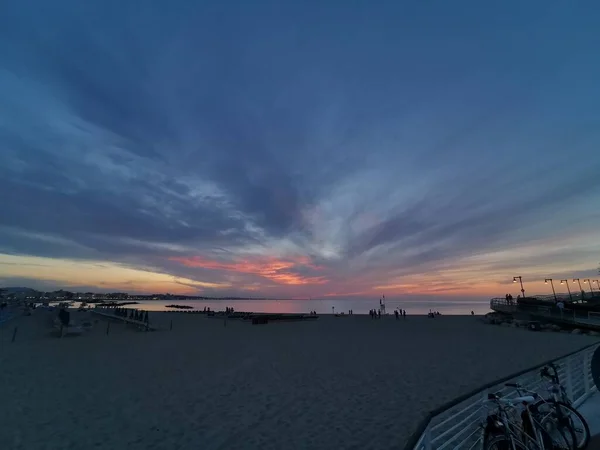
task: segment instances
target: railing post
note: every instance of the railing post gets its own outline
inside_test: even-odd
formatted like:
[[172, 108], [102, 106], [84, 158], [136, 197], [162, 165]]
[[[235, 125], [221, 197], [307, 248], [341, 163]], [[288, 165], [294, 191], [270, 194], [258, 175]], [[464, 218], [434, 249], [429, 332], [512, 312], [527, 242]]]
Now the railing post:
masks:
[[423, 437], [422, 444], [419, 450], [432, 450], [432, 444], [431, 446], [432, 441], [431, 436], [431, 425], [429, 422], [423, 434]]
[[566, 388], [567, 394], [570, 400], [574, 402], [573, 394], [573, 390], [572, 369], [573, 371], [572, 364], [572, 356], [568, 356], [570, 357], [567, 357], [565, 362]]
[[481, 419], [484, 424], [487, 419], [487, 409], [488, 395], [489, 391], [488, 389], [484, 389], [482, 393], [481, 404]]
[[588, 373], [590, 365], [590, 355], [589, 351], [585, 351], [583, 359], [583, 365], [584, 387], [584, 395], [588, 395], [590, 392], [591, 388], [590, 381], [588, 375]]

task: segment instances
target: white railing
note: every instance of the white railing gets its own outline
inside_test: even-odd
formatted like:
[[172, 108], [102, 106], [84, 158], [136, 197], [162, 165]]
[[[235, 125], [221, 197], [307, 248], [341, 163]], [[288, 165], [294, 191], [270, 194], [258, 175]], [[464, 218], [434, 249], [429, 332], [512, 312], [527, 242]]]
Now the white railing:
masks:
[[[500, 392], [505, 395], [515, 394], [514, 389], [505, 387], [505, 383], [518, 383], [528, 389], [543, 391], [546, 385], [539, 374], [542, 364], [523, 372], [493, 382], [456, 400], [445, 405], [428, 415], [406, 446], [405, 450], [481, 449], [482, 445], [483, 430], [482, 426], [487, 416], [487, 399], [488, 393]], [[592, 356], [599, 344], [594, 344], [581, 350], [561, 358], [546, 363], [552, 362], [557, 366], [561, 382], [565, 387], [569, 396], [573, 401], [575, 407], [581, 405], [596, 389], [592, 376], [590, 364]]]

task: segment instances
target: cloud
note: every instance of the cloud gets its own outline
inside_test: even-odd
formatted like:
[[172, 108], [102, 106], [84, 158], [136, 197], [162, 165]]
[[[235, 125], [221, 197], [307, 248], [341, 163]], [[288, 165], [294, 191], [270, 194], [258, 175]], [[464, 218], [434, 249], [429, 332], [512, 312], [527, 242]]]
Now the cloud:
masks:
[[[441, 5], [437, 15], [426, 7], [390, 5], [366, 11], [355, 6], [333, 16], [329, 6], [237, 6], [237, 12], [218, 4], [186, 2], [140, 6], [129, 1], [92, 4], [62, 0], [50, 7], [39, 0], [3, 5], [0, 22], [0, 262], [19, 256], [51, 258], [56, 266], [104, 261], [124, 270], [110, 282], [116, 287], [134, 283], [193, 292], [252, 293], [273, 296], [377, 295], [381, 292], [483, 295], [497, 291], [515, 270], [541, 279], [545, 273], [590, 273], [600, 255], [597, 204], [600, 197], [597, 103], [600, 68], [590, 60], [596, 21], [576, 9], [548, 8], [542, 12], [524, 6], [458, 10]], [[35, 266], [27, 265], [12, 273], [10, 280], [35, 278]], [[67, 282], [54, 270], [56, 284]], [[570, 248], [557, 248], [556, 242], [569, 242]], [[143, 281], [150, 274], [161, 283]], [[505, 26], [514, 32], [506, 39]]]
[[188, 258], [183, 258], [177, 257], [171, 259], [186, 266], [213, 270], [230, 271], [238, 273], [257, 275], [279, 284], [290, 285], [317, 285], [324, 284], [328, 281], [322, 276], [305, 276], [298, 271], [307, 268], [315, 272], [323, 268], [316, 266], [306, 257], [301, 257], [294, 261], [288, 260], [278, 260], [274, 258], [267, 258], [259, 259], [254, 261], [241, 259], [234, 262], [224, 262], [207, 260], [200, 257]]

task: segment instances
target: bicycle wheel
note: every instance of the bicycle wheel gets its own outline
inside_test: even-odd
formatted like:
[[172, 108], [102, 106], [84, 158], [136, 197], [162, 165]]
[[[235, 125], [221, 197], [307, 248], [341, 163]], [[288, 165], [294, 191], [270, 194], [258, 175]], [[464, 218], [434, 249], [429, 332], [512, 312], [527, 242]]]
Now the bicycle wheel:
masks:
[[570, 424], [564, 421], [560, 421], [551, 416], [546, 416], [540, 424], [544, 445], [545, 448], [556, 450], [577, 450], [578, 447], [576, 434]]
[[580, 412], [570, 405], [563, 402], [551, 402], [547, 403], [542, 401], [537, 403], [535, 406], [544, 416], [552, 413], [552, 409], [560, 408], [560, 417], [564, 417], [570, 425], [575, 434], [577, 442], [577, 449], [581, 450], [587, 448], [591, 437], [589, 427], [585, 419]]
[[492, 437], [486, 442], [484, 446], [484, 450], [527, 450], [525, 446], [520, 443], [513, 440], [509, 437], [505, 435], [497, 435]]

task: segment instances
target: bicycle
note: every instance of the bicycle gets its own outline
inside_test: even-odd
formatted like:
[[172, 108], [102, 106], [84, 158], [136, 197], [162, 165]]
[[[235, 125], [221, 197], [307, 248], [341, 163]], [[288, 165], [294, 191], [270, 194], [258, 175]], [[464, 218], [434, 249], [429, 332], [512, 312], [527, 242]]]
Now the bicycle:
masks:
[[[564, 387], [560, 382], [559, 374], [555, 365], [551, 363], [540, 370], [540, 376], [545, 380], [549, 380], [549, 386], [545, 389], [551, 394], [547, 399], [540, 396], [540, 400], [534, 406], [543, 414], [554, 414], [561, 418], [559, 420], [567, 421], [575, 433], [577, 440], [577, 449], [582, 450], [588, 447], [591, 436], [587, 422], [580, 412], [575, 408]], [[526, 389], [520, 385], [515, 383], [509, 383], [505, 385], [516, 389], [518, 395], [529, 394], [537, 394], [537, 392]]]
[[554, 408], [560, 410], [562, 415], [568, 418], [577, 436], [577, 449], [582, 450], [588, 447], [591, 436], [587, 422], [581, 414], [573, 405], [572, 401], [569, 397], [566, 390], [560, 381], [559, 374], [556, 366], [552, 362], [540, 370], [540, 375], [542, 379], [549, 380], [550, 385], [547, 389], [550, 394], [550, 398], [546, 399], [542, 399], [535, 405], [538, 409], [542, 410], [549, 405]]
[[488, 414], [484, 428], [483, 441], [483, 450], [577, 450], [577, 439], [572, 429], [568, 424], [559, 422], [551, 415], [541, 416], [535, 405], [537, 396], [531, 395], [521, 396], [514, 398], [505, 398], [497, 394], [488, 394], [488, 402], [494, 403], [497, 409], [494, 414]]

